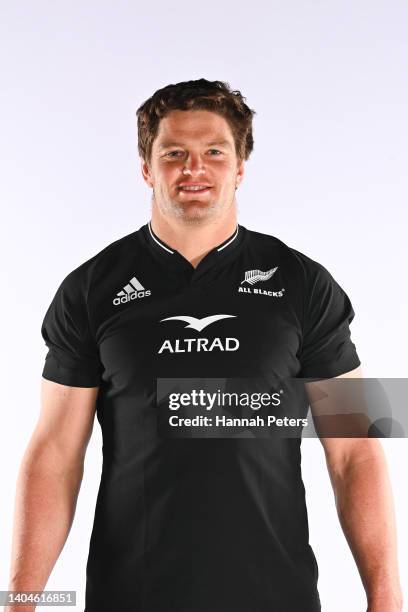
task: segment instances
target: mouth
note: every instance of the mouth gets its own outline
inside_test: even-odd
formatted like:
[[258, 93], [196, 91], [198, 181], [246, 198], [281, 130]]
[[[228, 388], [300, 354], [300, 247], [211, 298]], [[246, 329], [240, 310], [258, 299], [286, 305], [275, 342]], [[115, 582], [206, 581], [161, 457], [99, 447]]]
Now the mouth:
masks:
[[195, 185], [182, 185], [178, 187], [178, 191], [181, 193], [191, 195], [204, 195], [210, 192], [211, 186], [203, 184], [197, 184]]

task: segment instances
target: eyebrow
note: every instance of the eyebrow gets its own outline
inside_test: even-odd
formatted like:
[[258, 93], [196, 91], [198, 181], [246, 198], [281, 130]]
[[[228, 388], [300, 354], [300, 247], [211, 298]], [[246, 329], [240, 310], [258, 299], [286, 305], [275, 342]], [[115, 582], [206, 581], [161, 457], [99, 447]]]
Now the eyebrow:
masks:
[[[216, 145], [223, 146], [231, 147], [231, 143], [227, 140], [223, 140], [221, 141], [213, 141], [206, 144], [206, 146], [212, 146]], [[163, 149], [175, 146], [183, 146], [183, 143], [171, 142], [163, 142], [159, 147], [159, 149]]]

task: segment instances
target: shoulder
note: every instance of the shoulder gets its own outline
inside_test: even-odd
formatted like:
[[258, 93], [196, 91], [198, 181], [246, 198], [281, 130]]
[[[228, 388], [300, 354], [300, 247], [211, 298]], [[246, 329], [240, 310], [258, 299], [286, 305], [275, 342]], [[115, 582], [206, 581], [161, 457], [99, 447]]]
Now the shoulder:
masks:
[[308, 255], [289, 245], [285, 242], [275, 236], [257, 231], [247, 229], [251, 244], [262, 251], [267, 257], [272, 255], [278, 258], [277, 262], [281, 269], [282, 274], [286, 271], [289, 275], [302, 280], [309, 285], [317, 280], [322, 279], [328, 280], [332, 278], [331, 274], [323, 264], [315, 260]]
[[92, 283], [96, 275], [103, 276], [103, 274], [115, 267], [120, 261], [125, 261], [130, 256], [135, 256], [139, 247], [138, 234], [138, 230], [119, 238], [110, 243], [98, 251], [83, 262], [74, 268], [65, 276], [60, 284], [60, 289], [65, 289], [75, 293], [81, 292], [87, 294]]

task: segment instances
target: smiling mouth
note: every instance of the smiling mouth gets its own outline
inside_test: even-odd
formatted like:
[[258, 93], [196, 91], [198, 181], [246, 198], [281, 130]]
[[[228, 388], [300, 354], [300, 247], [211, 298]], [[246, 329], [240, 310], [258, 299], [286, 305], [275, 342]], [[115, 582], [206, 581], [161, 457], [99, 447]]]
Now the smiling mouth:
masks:
[[204, 186], [203, 187], [193, 188], [179, 187], [179, 192], [184, 194], [197, 195], [202, 195], [208, 193], [212, 187]]

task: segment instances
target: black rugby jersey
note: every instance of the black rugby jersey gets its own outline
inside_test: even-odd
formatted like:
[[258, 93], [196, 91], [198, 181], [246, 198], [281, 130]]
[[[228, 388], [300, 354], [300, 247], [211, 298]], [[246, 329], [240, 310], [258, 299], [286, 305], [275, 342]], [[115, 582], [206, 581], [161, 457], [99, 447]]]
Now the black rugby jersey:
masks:
[[[235, 232], [194, 266], [153, 233], [150, 222], [113, 243], [68, 274], [61, 283], [45, 315], [41, 332], [48, 348], [42, 377], [68, 386], [99, 387], [96, 409], [103, 437], [103, 463], [86, 570], [85, 612], [315, 612], [321, 609], [317, 587], [318, 567], [309, 539], [305, 492], [301, 475], [301, 436], [258, 435], [244, 426], [223, 427], [194, 426], [192, 419], [179, 428], [179, 420], [193, 414], [186, 403], [179, 411], [165, 402], [167, 390], [187, 389], [190, 380], [196, 392], [208, 382], [235, 381], [243, 391], [248, 380], [270, 382], [292, 378], [332, 378], [361, 365], [348, 328], [355, 314], [349, 299], [325, 267], [274, 237], [237, 225]], [[209, 406], [195, 405], [195, 415], [212, 419]], [[285, 404], [270, 409], [284, 416]], [[227, 409], [228, 418], [241, 412]]]

